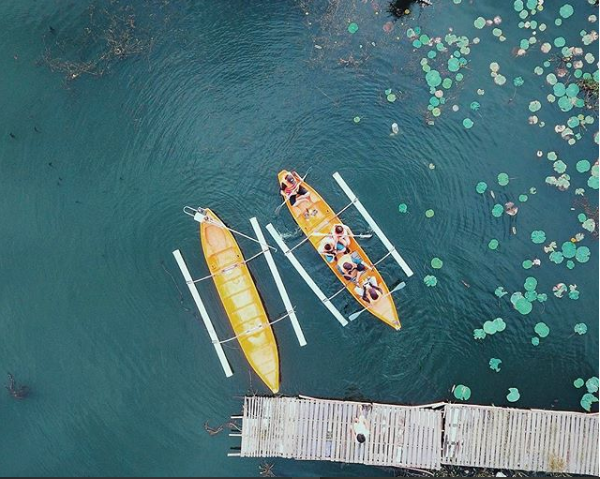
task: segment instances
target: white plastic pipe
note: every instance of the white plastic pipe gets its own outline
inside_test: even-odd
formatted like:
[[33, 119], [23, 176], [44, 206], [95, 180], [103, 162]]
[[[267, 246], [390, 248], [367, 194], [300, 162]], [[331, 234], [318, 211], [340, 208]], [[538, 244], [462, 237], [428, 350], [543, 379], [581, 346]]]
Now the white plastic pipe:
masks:
[[197, 306], [201, 317], [208, 332], [210, 338], [216, 351], [217, 355], [227, 377], [230, 377], [234, 374], [226, 357], [222, 346], [219, 342], [219, 340], [211, 320], [190, 273], [182, 256], [180, 250], [174, 250], [173, 254], [186, 281], [186, 283]]
[[292, 305], [284, 284], [282, 280], [275, 262], [267, 244], [266, 240], [256, 217], [250, 219], [251, 224], [256, 236], [259, 241], [266, 260], [275, 281], [278, 290], [290, 319], [292, 325], [301, 347], [307, 344], [306, 340]]
[[309, 287], [338, 321], [342, 326], [346, 326], [348, 322], [345, 318], [330, 301], [295, 257], [282, 238], [273, 226], [272, 224], [268, 224], [266, 228], [285, 255]]
[[402, 269], [408, 278], [414, 274], [412, 270], [396, 249], [388, 239], [368, 212], [338, 172], [335, 172], [333, 177], [344, 192], [353, 203], [373, 231], [379, 238], [385, 247]]

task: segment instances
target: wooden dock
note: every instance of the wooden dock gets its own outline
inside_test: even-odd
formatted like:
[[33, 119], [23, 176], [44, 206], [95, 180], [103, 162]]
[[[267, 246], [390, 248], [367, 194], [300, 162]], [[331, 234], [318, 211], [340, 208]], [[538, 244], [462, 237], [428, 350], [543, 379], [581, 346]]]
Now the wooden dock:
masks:
[[[406, 406], [317, 399], [313, 398], [259, 397], [245, 397], [242, 419], [241, 450], [238, 455], [242, 457], [275, 457], [302, 460], [326, 461], [405, 468], [440, 469], [443, 464], [498, 469], [523, 470], [541, 472], [564, 472], [598, 475], [598, 414], [517, 409], [440, 403], [422, 406]], [[369, 436], [364, 444], [358, 444], [353, 433], [353, 423], [362, 413], [369, 427]]]
[[587, 475], [598, 475], [599, 467], [598, 459], [599, 423], [597, 414], [590, 414], [560, 411], [528, 410], [482, 406], [447, 404], [445, 408], [445, 425], [442, 463], [486, 468], [548, 472], [566, 472]]

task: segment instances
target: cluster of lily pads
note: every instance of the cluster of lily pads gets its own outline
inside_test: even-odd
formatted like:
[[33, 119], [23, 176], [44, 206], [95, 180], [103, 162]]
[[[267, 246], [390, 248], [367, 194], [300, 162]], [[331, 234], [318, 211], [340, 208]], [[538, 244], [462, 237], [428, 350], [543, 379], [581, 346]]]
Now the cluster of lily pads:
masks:
[[[425, 285], [429, 287], [433, 287], [437, 285], [438, 281], [436, 276], [434, 275], [428, 275], [424, 277], [424, 281]], [[439, 258], [438, 257], [434, 257], [431, 261], [431, 267], [435, 269], [441, 269], [443, 265], [443, 261]]]
[[524, 285], [525, 292], [515, 292], [512, 294], [510, 299], [511, 303], [516, 310], [523, 315], [527, 315], [532, 311], [534, 302], [536, 301], [542, 303], [547, 301], [548, 297], [546, 293], [539, 293], [536, 291], [538, 284], [537, 278], [531, 276], [526, 278]]
[[[548, 160], [553, 162], [553, 169], [560, 176], [548, 176], [545, 181], [549, 185], [554, 186], [561, 191], [565, 191], [570, 187], [571, 181], [571, 176], [566, 173], [568, 167], [565, 162], [558, 158], [558, 156], [555, 151], [551, 151], [546, 154]], [[592, 165], [587, 159], [582, 159], [577, 162], [575, 166], [576, 170], [580, 173], [590, 173], [587, 183], [588, 187], [598, 190], [599, 186], [599, 171], [598, 164]], [[575, 193], [582, 196], [586, 191], [582, 188], [578, 188]], [[538, 151], [538, 156], [541, 156], [542, 152]]]
[[502, 318], [496, 318], [493, 320], [486, 321], [480, 329], [475, 329], [473, 332], [474, 339], [481, 340], [485, 339], [486, 335], [493, 335], [499, 332], [503, 332], [506, 328], [506, 324]]
[[577, 378], [573, 383], [574, 387], [578, 389], [582, 388], [585, 385], [587, 392], [583, 394], [580, 403], [583, 409], [590, 412], [593, 404], [598, 402], [599, 381], [598, 377], [592, 377], [585, 381], [581, 378]]
[[[528, 37], [520, 40], [517, 52], [518, 57], [525, 55], [533, 45], [540, 43], [541, 52], [550, 55], [533, 70], [535, 74], [541, 76], [545, 74], [546, 83], [552, 87], [552, 92], [547, 94], [546, 99], [549, 103], [556, 103], [562, 112], [570, 112], [574, 109], [590, 108], [587, 92], [589, 86], [597, 88], [598, 82], [598, 72], [595, 55], [591, 52], [586, 53], [582, 47], [574, 45], [567, 45], [567, 40], [559, 35], [547, 41], [541, 41], [538, 32], [546, 32], [549, 26], [545, 23], [530, 18], [544, 8], [544, 2], [536, 0], [515, 0], [514, 7], [520, 18], [519, 27], [528, 31]], [[579, 113], [569, 116], [565, 124], [555, 124], [555, 130], [569, 145], [573, 145], [582, 138], [583, 134], [596, 120], [593, 115]], [[554, 22], [554, 27], [559, 27], [574, 14], [574, 7], [567, 3], [559, 8], [557, 17]], [[542, 103], [537, 99], [530, 102], [529, 109], [532, 114], [529, 118], [529, 124], [538, 124], [541, 128], [546, 124], [535, 115], [542, 107]], [[579, 32], [583, 46], [589, 46], [598, 39], [598, 33], [593, 30], [589, 32], [584, 29]], [[597, 15], [589, 15], [588, 20], [594, 24], [597, 20]], [[585, 71], [586, 66], [594, 71]], [[598, 137], [596, 133], [595, 138], [597, 143]], [[553, 70], [547, 73], [548, 68]], [[597, 102], [597, 94], [594, 101]]]
[[[468, 401], [470, 398], [472, 393], [470, 388], [468, 386], [461, 384], [453, 386], [452, 391], [456, 399], [463, 401]], [[518, 388], [510, 387], [512, 388], [508, 388], [508, 393], [506, 397], [507, 401], [512, 402], [510, 403], [517, 402], [521, 396]], [[500, 370], [499, 365], [502, 361], [493, 357], [490, 361], [490, 368], [498, 372]], [[593, 402], [597, 402], [597, 398], [593, 397], [596, 401]]]
[[591, 253], [589, 247], [585, 246], [577, 246], [574, 240], [563, 242], [559, 251], [556, 241], [553, 241], [548, 245], [544, 247], [544, 251], [549, 254], [549, 260], [556, 264], [561, 264], [565, 262], [567, 269], [574, 269], [576, 265], [575, 261], [582, 264], [586, 263], [589, 261]]
[[531, 342], [534, 346], [538, 346], [540, 343], [540, 338], [545, 338], [549, 335], [550, 331], [550, 329], [545, 322], [539, 322], [535, 325], [534, 330], [537, 335], [538, 336], [532, 337]]
[[[414, 48], [429, 48], [426, 56], [421, 59], [420, 63], [431, 95], [429, 101], [428, 110], [434, 118], [439, 117], [442, 112], [442, 107], [447, 103], [447, 93], [458, 83], [463, 81], [464, 75], [461, 71], [469, 63], [466, 57], [470, 54], [472, 45], [478, 43], [478, 39], [471, 40], [465, 36], [458, 36], [453, 33], [446, 34], [443, 39], [439, 37], [433, 38], [422, 32], [420, 27], [407, 29], [406, 35]], [[469, 118], [465, 118], [463, 125], [467, 128], [473, 127], [473, 121]], [[475, 110], [480, 106], [477, 102], [473, 102], [470, 107]], [[434, 120], [430, 119], [428, 124], [434, 124]], [[455, 105], [452, 109], [457, 110], [459, 106]]]

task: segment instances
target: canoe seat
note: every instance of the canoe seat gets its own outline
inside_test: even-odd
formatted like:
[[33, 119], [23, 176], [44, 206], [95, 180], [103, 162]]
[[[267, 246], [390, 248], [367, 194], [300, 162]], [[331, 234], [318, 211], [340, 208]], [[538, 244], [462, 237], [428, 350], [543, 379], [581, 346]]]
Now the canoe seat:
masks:
[[227, 298], [233, 305], [237, 310], [246, 306], [249, 304], [254, 302], [255, 298], [251, 291], [246, 288], [243, 290], [235, 294], [231, 295]]
[[259, 309], [255, 302], [247, 305], [243, 306], [235, 311], [235, 315], [239, 317], [240, 321], [239, 320], [240, 324], [252, 323], [256, 323], [258, 317], [264, 318], [264, 314], [263, 310]]
[[233, 269], [224, 276], [228, 279], [221, 283], [220, 290], [220, 294], [223, 300], [231, 297], [239, 293], [248, 289], [248, 283], [244, 279], [239, 277], [241, 273], [233, 273], [241, 270], [237, 267], [234, 271]]
[[243, 261], [242, 257], [237, 252], [236, 248], [230, 247], [209, 256], [208, 261], [211, 268], [218, 269], [223, 269], [227, 267], [240, 262]]

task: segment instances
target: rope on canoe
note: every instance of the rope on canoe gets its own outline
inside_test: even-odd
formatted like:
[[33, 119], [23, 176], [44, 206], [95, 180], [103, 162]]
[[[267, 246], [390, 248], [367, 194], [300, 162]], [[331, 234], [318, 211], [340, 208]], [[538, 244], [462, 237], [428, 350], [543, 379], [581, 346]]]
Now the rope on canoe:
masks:
[[197, 283], [230, 271], [242, 265], [246, 264], [260, 256], [265, 252], [263, 249], [262, 251], [249, 258], [246, 260], [236, 263], [225, 268], [217, 272], [203, 277], [192, 281], [192, 283]]
[[261, 324], [255, 327], [245, 331], [239, 335], [234, 336], [230, 338], [220, 341], [212, 341], [213, 344], [223, 344], [240, 338], [247, 335], [252, 334], [264, 328], [268, 325], [270, 326], [275, 324], [279, 322], [288, 317], [291, 313], [295, 311], [295, 308], [292, 309], [282, 316], [273, 321], [266, 324]]

